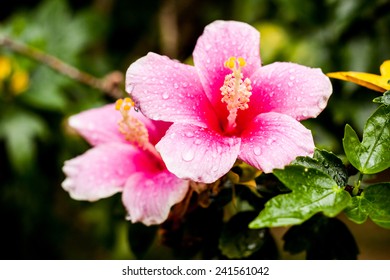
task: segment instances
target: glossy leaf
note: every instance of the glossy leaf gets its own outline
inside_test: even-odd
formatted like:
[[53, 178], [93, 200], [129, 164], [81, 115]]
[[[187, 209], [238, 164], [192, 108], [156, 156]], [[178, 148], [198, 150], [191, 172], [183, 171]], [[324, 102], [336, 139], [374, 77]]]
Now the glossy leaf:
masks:
[[347, 171], [344, 165], [341, 160], [337, 156], [330, 152], [323, 150], [316, 149], [313, 158], [309, 157], [299, 157], [292, 163], [295, 165], [299, 165], [304, 166], [308, 168], [312, 168], [317, 169], [330, 176], [337, 184], [337, 185], [341, 187], [346, 185], [348, 178]]
[[381, 96], [374, 99], [373, 102], [380, 103], [381, 103], [388, 106], [390, 105], [390, 90], [388, 91], [387, 91]]
[[369, 186], [364, 190], [360, 196], [356, 196], [351, 199], [350, 205], [344, 210], [348, 218], [356, 223], [360, 224], [366, 221], [367, 217], [369, 217], [377, 224], [385, 228], [390, 228], [390, 205], [389, 201], [390, 193], [390, 183], [383, 183]]
[[373, 174], [384, 170], [390, 166], [390, 106], [381, 105], [367, 121], [363, 134], [363, 139], [361, 143], [355, 131], [347, 124], [345, 128], [345, 133], [343, 141], [344, 150], [348, 159], [352, 165], [364, 174]]
[[282, 170], [274, 170], [275, 176], [293, 192], [274, 197], [265, 204], [265, 208], [259, 215], [250, 225], [251, 228], [256, 228], [280, 226], [299, 224], [305, 221], [318, 212], [323, 212], [326, 216], [333, 217], [342, 211], [348, 204], [350, 200], [350, 195], [336, 184], [337, 183], [328, 175], [316, 169], [299, 166], [288, 166]]
[[306, 251], [306, 258], [319, 260], [330, 259], [356, 259], [359, 252], [355, 239], [345, 224], [336, 218], [328, 218], [321, 215], [315, 215], [312, 218], [300, 225], [296, 225], [290, 228], [283, 237], [284, 242], [284, 250], [294, 254]]

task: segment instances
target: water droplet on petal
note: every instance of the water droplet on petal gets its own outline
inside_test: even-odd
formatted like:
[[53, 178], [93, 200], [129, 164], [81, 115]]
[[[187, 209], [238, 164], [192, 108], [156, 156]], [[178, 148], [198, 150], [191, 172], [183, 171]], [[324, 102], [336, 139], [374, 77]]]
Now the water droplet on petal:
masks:
[[254, 154], [258, 156], [261, 154], [261, 148], [259, 147], [255, 147], [253, 150]]
[[166, 100], [167, 99], [169, 98], [169, 94], [165, 92], [162, 94], [162, 98]]
[[179, 85], [176, 83], [174, 83], [174, 88], [177, 89], [179, 88]]
[[187, 150], [183, 152], [182, 155], [182, 159], [185, 161], [189, 162], [189, 161], [193, 160], [195, 155], [193, 150]]
[[318, 106], [321, 110], [325, 109], [325, 108], [327, 104], [327, 98], [324, 96], [322, 96], [318, 102], [317, 106], [318, 104]]
[[293, 83], [292, 82], [288, 82], [288, 86], [292, 87], [293, 85]]
[[194, 142], [195, 145], [200, 145], [201, 144], [201, 140], [200, 139], [196, 139]]
[[268, 145], [270, 145], [274, 143], [275, 141], [275, 139], [271, 138], [269, 138], [266, 143]]
[[189, 138], [193, 137], [195, 135], [191, 132], [186, 132], [185, 135]]
[[295, 76], [291, 76], [288, 78], [292, 81], [295, 80]]

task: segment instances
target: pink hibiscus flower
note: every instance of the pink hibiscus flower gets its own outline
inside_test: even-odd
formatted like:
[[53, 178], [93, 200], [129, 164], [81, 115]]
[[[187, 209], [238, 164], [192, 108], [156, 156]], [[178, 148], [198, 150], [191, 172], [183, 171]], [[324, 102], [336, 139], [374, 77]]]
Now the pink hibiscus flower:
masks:
[[[109, 105], [96, 109], [92, 109], [71, 117], [69, 121], [70, 126], [74, 128], [94, 147], [82, 155], [65, 162], [63, 170], [67, 177], [61, 186], [69, 192], [72, 199], [93, 201], [110, 196], [118, 192], [122, 192], [122, 201], [128, 213], [128, 218], [133, 222], [141, 222], [147, 225], [162, 223], [168, 216], [171, 206], [181, 201], [184, 197], [189, 187], [189, 182], [178, 178], [167, 170], [160, 156], [155, 149], [154, 144], [158, 142], [165, 133], [170, 124], [147, 119], [142, 114], [131, 109], [131, 99], [126, 97], [125, 101], [121, 100], [115, 105]], [[122, 114], [115, 111], [115, 106]]]
[[298, 121], [317, 116], [325, 108], [332, 91], [331, 83], [320, 69], [314, 69], [291, 63], [275, 63], [261, 67], [259, 48], [260, 34], [256, 29], [244, 23], [231, 21], [216, 21], [206, 27], [203, 34], [198, 40], [193, 54], [194, 66], [186, 65], [154, 53], [149, 53], [129, 66], [126, 76], [126, 88], [141, 111], [150, 119], [174, 122], [156, 146], [169, 170], [181, 178], [188, 178], [198, 182], [211, 183], [228, 172], [238, 158], [265, 172], [270, 172], [275, 168], [282, 168], [298, 156], [312, 155], [314, 148], [312, 134]]

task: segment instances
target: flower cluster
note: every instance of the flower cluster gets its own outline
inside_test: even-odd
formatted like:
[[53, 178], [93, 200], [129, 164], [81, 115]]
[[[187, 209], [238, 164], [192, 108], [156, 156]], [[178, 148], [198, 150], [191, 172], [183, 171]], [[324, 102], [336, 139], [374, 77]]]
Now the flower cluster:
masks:
[[[96, 200], [123, 191], [123, 201], [132, 222], [140, 221], [148, 225], [160, 223], [167, 218], [170, 207], [183, 199], [189, 187], [189, 182], [213, 183], [229, 172], [238, 159], [268, 174], [275, 168], [282, 168], [298, 156], [313, 155], [314, 144], [311, 132], [301, 124], [301, 120], [315, 117], [325, 108], [332, 91], [330, 80], [319, 70], [292, 63], [277, 63], [261, 66], [259, 50], [260, 35], [258, 31], [245, 23], [230, 21], [216, 21], [206, 27], [203, 34], [198, 40], [193, 54], [194, 66], [184, 64], [154, 53], [150, 53], [131, 64], [126, 74], [126, 88], [132, 99], [126, 99], [105, 107], [84, 112], [71, 118], [69, 123], [95, 147], [83, 155], [65, 162], [64, 171], [67, 177], [62, 186], [76, 199]], [[115, 114], [114, 106], [120, 113]], [[137, 113], [132, 107], [137, 106]]]

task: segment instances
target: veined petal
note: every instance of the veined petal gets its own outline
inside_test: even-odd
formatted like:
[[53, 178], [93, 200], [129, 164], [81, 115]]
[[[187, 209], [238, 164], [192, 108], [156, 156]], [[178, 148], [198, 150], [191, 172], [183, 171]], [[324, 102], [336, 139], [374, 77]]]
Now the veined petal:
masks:
[[68, 191], [73, 199], [94, 201], [103, 198], [108, 197], [122, 190], [128, 177], [134, 172], [145, 170], [145, 171], [150, 172], [158, 170], [152, 156], [141, 150], [132, 146], [121, 143], [110, 143], [97, 146], [89, 150], [84, 154], [70, 160], [65, 161], [63, 171], [66, 175], [66, 179], [62, 184], [63, 188]]
[[[383, 92], [387, 90], [390, 90], [390, 84], [388, 84], [390, 77], [387, 77], [374, 74], [359, 72], [335, 72], [331, 73], [327, 73], [328, 78], [329, 77], [338, 79], [352, 82], [354, 83], [365, 87], [379, 92]], [[381, 71], [385, 71], [385, 69], [381, 69]]]
[[227, 137], [210, 130], [192, 125], [177, 124], [173, 124], [168, 130], [166, 134], [156, 146], [156, 148], [160, 153], [168, 169], [178, 177], [204, 183], [212, 183], [227, 173], [233, 165], [237, 158], [240, 147], [240, 139], [235, 137]]
[[[321, 69], [316, 69], [292, 63], [277, 62], [262, 67], [251, 77], [252, 85], [252, 95], [250, 98], [249, 108], [242, 113], [245, 121], [254, 117], [260, 113], [271, 112], [276, 112], [289, 115], [295, 119], [300, 120], [318, 116], [321, 111], [326, 107], [329, 98], [332, 92], [332, 86], [328, 77], [322, 73]], [[250, 106], [254, 104], [257, 106]]]
[[306, 156], [311, 155], [314, 151], [314, 144], [311, 132], [296, 120], [289, 116], [273, 112], [258, 115], [250, 124], [243, 133], [241, 139], [242, 143], [239, 158], [251, 165], [267, 173], [271, 172], [276, 168], [282, 168], [293, 160], [298, 156]]
[[126, 89], [142, 112], [148, 117], [155, 120], [160, 120], [172, 122], [189, 123], [204, 127], [212, 127], [217, 125], [217, 120], [214, 112], [204, 92], [195, 68], [193, 66], [182, 64], [167, 57], [153, 53], [149, 53], [146, 56], [131, 64], [126, 73]]
[[[95, 146], [100, 144], [112, 142], [120, 142], [127, 143], [123, 135], [119, 131], [118, 121], [123, 117], [115, 108], [114, 103], [100, 107], [84, 111], [69, 118], [69, 125], [73, 128], [77, 130], [77, 132], [91, 144]], [[165, 133], [171, 123], [164, 123], [160, 121], [154, 121], [145, 117], [142, 113], [131, 110], [130, 114], [141, 121], [146, 127], [149, 134], [150, 142], [153, 144], [157, 143]]]
[[118, 129], [118, 122], [121, 118], [120, 112], [116, 111], [114, 105], [110, 104], [105, 106], [84, 111], [78, 114], [74, 115], [69, 118], [69, 124], [72, 128], [76, 129], [79, 134], [84, 138], [92, 145], [97, 145], [110, 142], [126, 142], [123, 136]]
[[255, 28], [245, 23], [232, 21], [216, 21], [206, 26], [203, 34], [199, 38], [193, 53], [194, 64], [198, 71], [202, 84], [207, 96], [219, 114], [227, 114], [226, 105], [221, 103], [221, 93], [220, 89], [224, 83], [225, 76], [231, 73], [231, 70], [224, 67], [225, 61], [232, 57], [243, 57], [246, 61], [246, 65], [242, 70], [244, 77], [248, 77], [259, 68], [261, 64], [260, 55], [260, 34]]
[[186, 180], [182, 180], [167, 171], [157, 173], [137, 173], [131, 176], [127, 181], [123, 191], [122, 200], [128, 213], [128, 217], [133, 223], [140, 222], [144, 223], [146, 225], [159, 224], [166, 220], [168, 216], [171, 207], [182, 200], [185, 196], [189, 187], [189, 182]]

